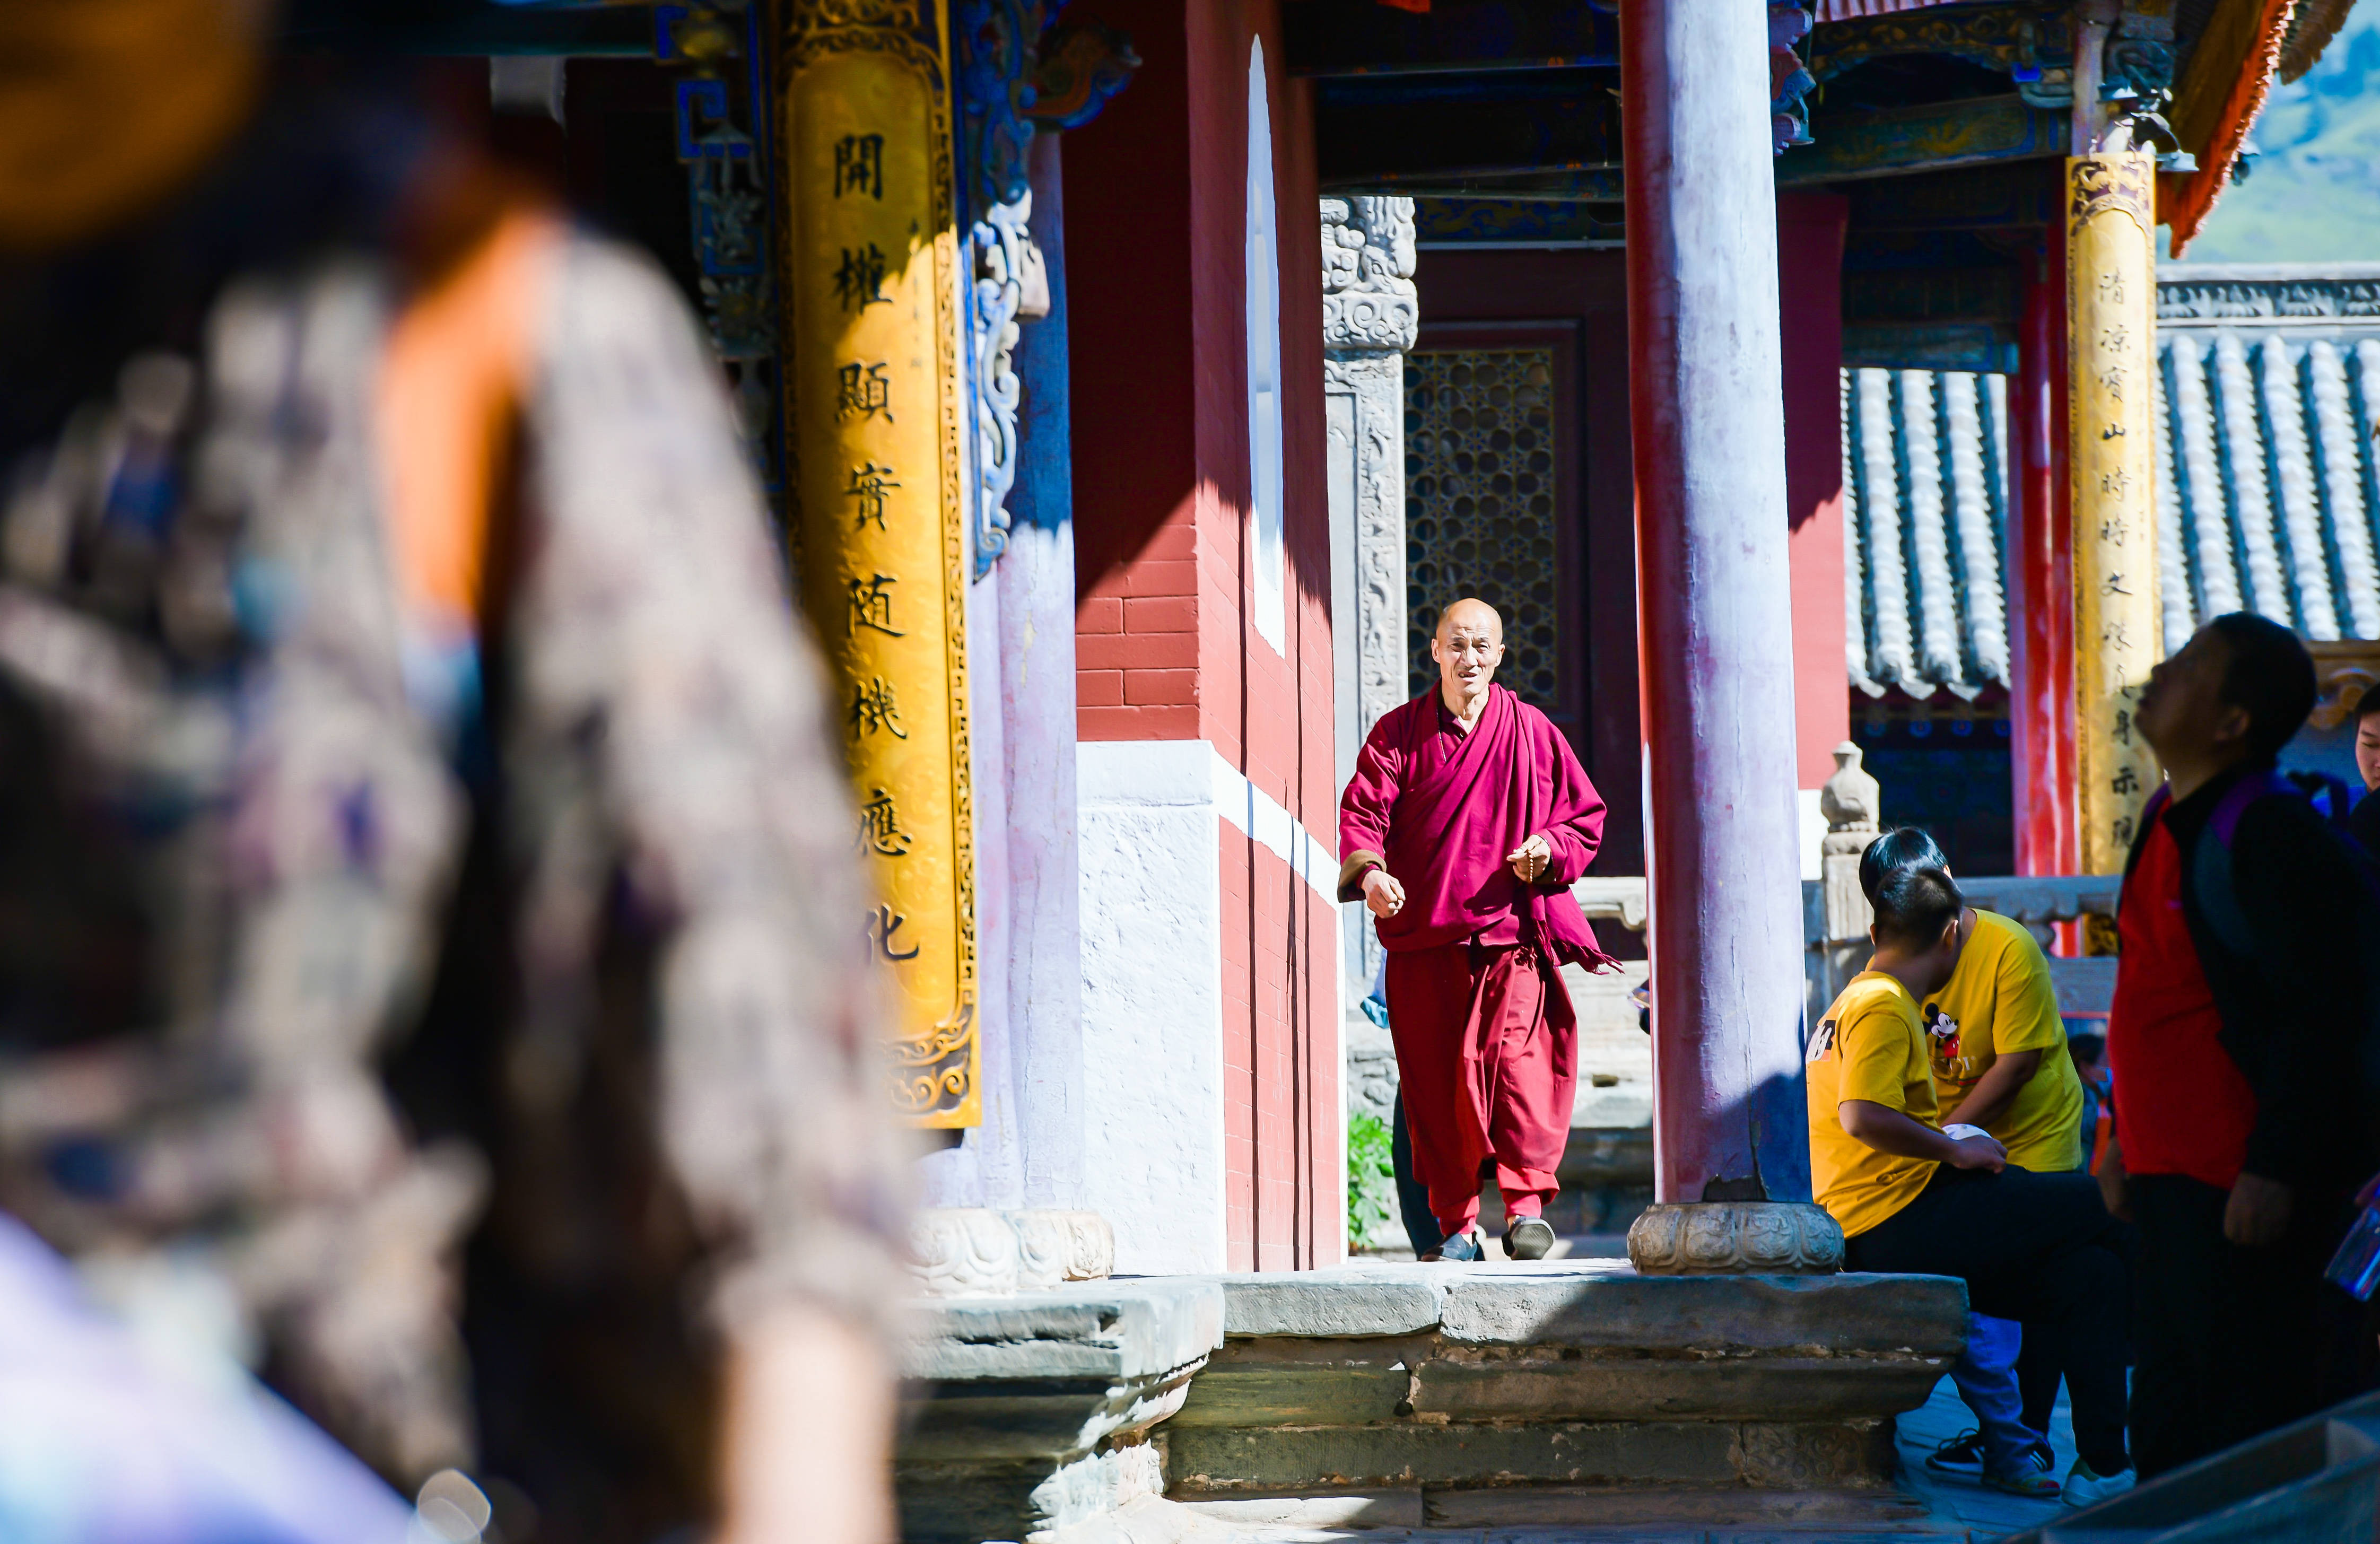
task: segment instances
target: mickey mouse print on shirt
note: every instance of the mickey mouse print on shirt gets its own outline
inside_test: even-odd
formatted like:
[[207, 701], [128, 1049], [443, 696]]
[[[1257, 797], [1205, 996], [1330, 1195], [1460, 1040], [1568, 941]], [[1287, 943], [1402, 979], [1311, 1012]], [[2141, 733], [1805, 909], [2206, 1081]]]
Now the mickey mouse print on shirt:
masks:
[[1940, 1109], [1955, 1113], [2003, 1057], [2025, 1052], [2040, 1052], [2033, 1068], [2015, 1088], [2002, 1088], [1985, 1127], [2007, 1147], [2010, 1163], [2039, 1172], [2060, 1172], [2079, 1165], [2082, 1098], [2046, 959], [2024, 925], [1988, 911], [1973, 911], [1973, 928], [1950, 980], [1919, 1008], [1923, 1039]]
[[1963, 1077], [1968, 1075], [1961, 1052], [1961, 1027], [1959, 1022], [1946, 1014], [1937, 1003], [1925, 1005], [1924, 1027], [1927, 1035], [1929, 1050], [1939, 1073], [1944, 1076]]

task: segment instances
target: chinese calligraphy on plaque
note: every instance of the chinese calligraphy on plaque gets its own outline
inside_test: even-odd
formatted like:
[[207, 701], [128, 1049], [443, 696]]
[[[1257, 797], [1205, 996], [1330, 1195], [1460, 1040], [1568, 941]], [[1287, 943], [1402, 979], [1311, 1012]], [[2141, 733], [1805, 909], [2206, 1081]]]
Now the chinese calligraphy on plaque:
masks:
[[863, 527], [872, 521], [879, 531], [887, 530], [886, 511], [890, 495], [902, 485], [891, 479], [892, 468], [869, 462], [850, 469], [846, 493], [856, 502], [856, 518]]
[[839, 199], [849, 193], [871, 194], [879, 202], [882, 201], [884, 189], [882, 157], [885, 138], [880, 133], [846, 134], [834, 143], [834, 196]]
[[780, 109], [787, 199], [780, 285], [789, 311], [785, 374], [798, 573], [834, 679], [853, 796], [854, 839], [873, 888], [864, 935], [895, 1017], [892, 1099], [914, 1120], [938, 1127], [975, 1125], [978, 1118], [973, 833], [965, 626], [965, 524], [958, 301], [962, 282], [954, 182], [945, 8], [783, 0]]
[[872, 363], [853, 363], [843, 366], [838, 371], [837, 419], [866, 418], [880, 413], [887, 422], [892, 421], [890, 402], [890, 383], [886, 375], [888, 365], [882, 361]]

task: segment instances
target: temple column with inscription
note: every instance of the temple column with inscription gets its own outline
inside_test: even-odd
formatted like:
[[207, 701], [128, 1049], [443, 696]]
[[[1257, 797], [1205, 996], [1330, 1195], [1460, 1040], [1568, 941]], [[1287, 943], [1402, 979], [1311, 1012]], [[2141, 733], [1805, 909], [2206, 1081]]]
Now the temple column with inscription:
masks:
[[1791, 592], [1767, 13], [1755, 0], [1622, 0], [1621, 39], [1627, 210], [1631, 419], [1636, 493], [1654, 1036], [1656, 1204], [1630, 1231], [1631, 1259], [1645, 1272], [1835, 1270], [1841, 1258], [1841, 1232], [1810, 1200], [1802, 1060], [1803, 998]]
[[[1334, 664], [1335, 760], [1339, 785], [1352, 776], [1357, 753], [1377, 720], [1407, 699], [1403, 356], [1416, 341], [1418, 323], [1413, 201], [1397, 197], [1331, 197], [1321, 200], [1324, 309], [1325, 395], [1328, 440]], [[1381, 954], [1365, 908], [1351, 906], [1342, 912], [1350, 1003], [1369, 991]]]
[[2078, 11], [2073, 141], [2077, 152], [2066, 162], [2067, 454], [2071, 516], [2074, 752], [2079, 860], [2084, 874], [2120, 872], [2147, 796], [2162, 774], [2132, 722], [2138, 696], [2163, 649], [2156, 543], [2154, 397], [2155, 164], [2151, 154], [2131, 148], [2128, 124], [2112, 120], [2099, 88], [2107, 37], [2121, 19], [2112, 0], [2092, 0]]
[[783, 13], [781, 128], [786, 198], [778, 274], [784, 308], [790, 522], [801, 592], [833, 678], [861, 817], [855, 835], [881, 901], [852, 928], [879, 961], [896, 1015], [898, 1105], [920, 1125], [954, 1129], [979, 1120], [972, 790], [965, 624], [967, 566], [948, 43], [940, 6], [898, 0], [790, 0]]

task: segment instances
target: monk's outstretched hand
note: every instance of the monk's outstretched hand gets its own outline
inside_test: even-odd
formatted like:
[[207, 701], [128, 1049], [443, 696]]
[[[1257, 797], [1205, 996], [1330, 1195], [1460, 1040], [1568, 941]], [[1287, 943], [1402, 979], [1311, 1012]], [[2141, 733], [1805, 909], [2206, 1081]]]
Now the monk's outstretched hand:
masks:
[[1507, 861], [1516, 877], [1525, 882], [1534, 882], [1550, 863], [1550, 846], [1543, 834], [1530, 836], [1520, 847], [1508, 855]]
[[1383, 869], [1374, 868], [1366, 872], [1363, 882], [1364, 894], [1366, 906], [1378, 917], [1383, 918], [1394, 918], [1402, 909], [1406, 898], [1402, 884]]

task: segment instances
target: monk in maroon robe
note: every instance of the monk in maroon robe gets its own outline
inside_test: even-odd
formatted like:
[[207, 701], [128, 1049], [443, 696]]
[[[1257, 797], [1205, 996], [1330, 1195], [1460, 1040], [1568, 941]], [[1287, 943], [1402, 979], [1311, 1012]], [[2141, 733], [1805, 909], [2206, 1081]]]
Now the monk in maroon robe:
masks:
[[1491, 1168], [1509, 1213], [1504, 1244], [1512, 1258], [1542, 1258], [1555, 1239], [1541, 1212], [1559, 1187], [1556, 1173], [1569, 1132], [1575, 1076], [1575, 1015], [1557, 967], [1570, 961], [1596, 970], [1609, 965], [1569, 891], [1598, 850], [1606, 808], [1568, 744], [1543, 713], [1491, 682], [1503, 653], [1500, 617], [1483, 602], [1466, 598], [1445, 610], [1431, 648], [1441, 675], [1438, 688], [1384, 715], [1370, 733], [1341, 805], [1341, 900], [1365, 899], [1388, 957], [1385, 987], [1415, 1168], [1445, 1237], [1443, 1258], [1478, 1259], [1483, 1248], [1475, 1233], [1481, 1185]]

